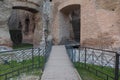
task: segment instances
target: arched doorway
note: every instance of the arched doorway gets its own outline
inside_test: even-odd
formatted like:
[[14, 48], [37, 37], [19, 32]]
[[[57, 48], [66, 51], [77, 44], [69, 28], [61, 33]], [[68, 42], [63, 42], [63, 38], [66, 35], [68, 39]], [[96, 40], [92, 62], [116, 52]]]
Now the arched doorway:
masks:
[[17, 45], [22, 43], [22, 31], [20, 30], [9, 30], [11, 39], [13, 43], [13, 45]]
[[22, 42], [22, 37], [23, 39], [22, 34], [22, 24], [18, 16], [18, 12], [14, 10], [13, 10], [8, 20], [8, 24], [10, 36], [11, 40], [13, 43], [13, 45], [21, 44]]
[[64, 7], [60, 9], [60, 14], [59, 19], [60, 23], [59, 21], [60, 25], [60, 27], [63, 27], [61, 28], [60, 29], [60, 37], [62, 38], [61, 42], [62, 41], [63, 44], [66, 40], [65, 39], [69, 40], [76, 43], [80, 43], [80, 30], [81, 24], [80, 26], [81, 22], [80, 24], [81, 21], [80, 16], [81, 12], [80, 14], [81, 10], [81, 8], [80, 4], [71, 4], [73, 5], [69, 5]]
[[[18, 22], [18, 28], [16, 29], [9, 29], [10, 36], [13, 43], [13, 45], [21, 44], [22, 42], [22, 37], [23, 39], [22, 34], [22, 29], [21, 31], [22, 27], [22, 26], [21, 22]], [[9, 26], [13, 24], [10, 23], [10, 19], [9, 22]]]
[[71, 19], [70, 22], [72, 26], [73, 31], [74, 41], [79, 42], [80, 42], [80, 9], [79, 8], [71, 11], [73, 12], [70, 14]]

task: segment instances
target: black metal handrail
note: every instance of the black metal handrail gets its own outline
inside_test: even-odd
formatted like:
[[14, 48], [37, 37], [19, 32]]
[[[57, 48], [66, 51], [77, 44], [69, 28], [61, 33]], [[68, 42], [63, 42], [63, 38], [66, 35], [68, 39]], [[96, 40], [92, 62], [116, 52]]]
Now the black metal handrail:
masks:
[[[100, 77], [101, 78], [105, 80], [118, 80], [120, 79], [119, 76], [119, 71], [120, 73], [119, 69], [120, 67], [119, 60], [120, 54], [116, 53], [118, 52], [113, 51], [98, 49], [91, 48], [89, 47], [85, 47], [78, 45], [66, 45], [66, 47], [68, 54], [70, 58], [73, 63], [79, 62], [80, 64], [84, 64], [83, 67], [89, 71], [94, 73], [95, 75]], [[109, 69], [110, 70], [108, 74], [106, 69]], [[101, 69], [98, 68], [101, 67]]]
[[40, 69], [44, 70], [45, 62], [46, 64], [47, 59], [49, 56], [51, 50], [52, 44], [51, 42], [48, 42], [46, 46], [45, 44], [44, 46], [40, 48], [41, 47], [35, 48], [30, 48], [18, 50], [6, 51], [0, 53], [0, 67], [1, 65], [0, 70], [0, 80], [7, 80], [16, 76], [20, 75], [22, 73], [28, 72], [35, 69]]

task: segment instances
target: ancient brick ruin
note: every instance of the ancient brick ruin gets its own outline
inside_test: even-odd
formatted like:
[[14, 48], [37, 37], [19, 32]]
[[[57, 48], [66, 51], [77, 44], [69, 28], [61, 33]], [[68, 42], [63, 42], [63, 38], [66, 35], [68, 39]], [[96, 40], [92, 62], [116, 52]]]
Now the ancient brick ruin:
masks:
[[38, 0], [20, 0], [13, 2], [12, 10], [13, 9], [10, 17], [8, 21], [9, 30], [11, 39], [13, 43], [14, 44], [15, 44], [28, 43], [32, 44], [37, 45], [40, 43], [40, 39], [42, 35], [41, 36], [42, 32], [41, 34], [42, 30], [41, 21], [41, 14], [39, 9], [40, 5], [40, 1]]
[[[74, 31], [75, 29], [74, 25], [73, 27], [74, 21], [73, 24], [71, 26], [71, 20], [70, 16], [76, 9], [76, 14], [78, 9], [79, 11], [77, 12], [80, 12], [77, 18], [78, 18], [80, 24], [80, 28], [77, 29], [80, 29], [80, 40], [81, 45], [86, 46], [90, 46], [100, 48], [113, 48], [118, 48], [120, 44], [120, 39], [119, 34], [120, 36], [119, 25], [119, 8], [120, 10], [119, 3], [120, 5], [119, 0], [114, 0], [116, 1], [110, 0], [53, 0], [52, 2], [53, 8], [52, 12], [53, 11], [52, 15], [53, 19], [52, 30], [53, 39], [55, 44], [59, 44], [62, 41], [66, 39], [67, 40], [75, 40], [77, 35], [76, 35], [79, 31], [77, 32]], [[78, 25], [77, 21], [75, 21], [77, 23], [74, 23]], [[73, 28], [73, 30], [70, 29]]]
[[[67, 40], [68, 41], [79, 43], [84, 46], [90, 46], [100, 48], [110, 48], [114, 49], [114, 48], [118, 49], [120, 44], [120, 26], [120, 21], [119, 17], [120, 9], [120, 5], [119, 7], [120, 1], [118, 0], [70, 0], [10, 0], [11, 3], [12, 1], [11, 11], [13, 12], [8, 15], [14, 18], [9, 18], [9, 22], [13, 24], [9, 24], [9, 30], [13, 30], [16, 29], [18, 34], [22, 38], [15, 37], [19, 39], [12, 39], [12, 37], [11, 38], [12, 42], [17, 43], [30, 43], [35, 45], [39, 45], [41, 41], [43, 34], [44, 29], [48, 29], [49, 35], [51, 35], [53, 40], [53, 43], [57, 45], [60, 44], [65, 44]], [[10, 35], [11, 36], [15, 35], [14, 34], [14, 30], [12, 34], [11, 32]], [[0, 26], [2, 23], [2, 21], [0, 21]], [[6, 39], [9, 40], [10, 42], [10, 39]], [[42, 6], [42, 7], [39, 6], [43, 5]], [[3, 38], [4, 37], [0, 37], [1, 38]], [[0, 40], [3, 41], [2, 39]]]

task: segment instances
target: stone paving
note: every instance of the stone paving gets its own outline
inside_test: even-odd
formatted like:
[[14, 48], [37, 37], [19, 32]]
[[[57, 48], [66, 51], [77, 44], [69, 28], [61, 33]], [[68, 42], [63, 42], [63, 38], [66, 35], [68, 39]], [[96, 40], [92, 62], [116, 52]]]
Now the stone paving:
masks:
[[46, 64], [45, 69], [41, 78], [41, 80], [81, 80], [81, 79], [75, 68], [74, 69], [73, 65], [70, 60], [68, 56], [66, 51], [65, 46], [61, 45], [59, 46], [53, 46], [52, 49], [50, 56], [47, 63]]

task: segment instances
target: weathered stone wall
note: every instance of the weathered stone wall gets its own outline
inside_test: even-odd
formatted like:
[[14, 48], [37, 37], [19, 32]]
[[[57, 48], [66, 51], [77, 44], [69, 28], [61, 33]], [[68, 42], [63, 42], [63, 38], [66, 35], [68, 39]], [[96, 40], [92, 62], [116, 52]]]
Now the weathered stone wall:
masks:
[[[119, 34], [120, 36], [119, 25], [119, 12], [120, 12], [119, 8], [120, 0], [96, 0], [96, 4], [97, 20], [99, 25], [101, 29], [101, 33], [98, 35], [98, 39], [100, 40], [101, 47], [106, 48], [112, 49], [117, 48], [119, 48], [120, 42], [120, 38]], [[100, 36], [101, 34], [101, 38]]]
[[[48, 0], [47, 0], [42, 4], [41, 4], [41, 0], [27, 0], [30, 4], [34, 5], [34, 6], [28, 6], [36, 9], [36, 10], [40, 9], [40, 12], [34, 14], [28, 11], [18, 10], [20, 11], [21, 21], [25, 22], [24, 21], [25, 16], [29, 14], [30, 20], [31, 18], [31, 22], [30, 26], [32, 26], [34, 26], [31, 24], [35, 23], [36, 28], [34, 33], [29, 33], [29, 36], [24, 36], [24, 38], [23, 42], [30, 42], [34, 44], [35, 46], [39, 45], [40, 42], [42, 37], [44, 28], [46, 29], [48, 27], [49, 30], [53, 37], [54, 43], [55, 44], [59, 44], [62, 40], [67, 39], [72, 40], [73, 31], [71, 25], [69, 21], [70, 21], [69, 15], [72, 10], [75, 9], [74, 6], [75, 5], [80, 5], [80, 16], [81, 22], [80, 20], [81, 26], [80, 25], [81, 31], [81, 44], [87, 46], [91, 46], [101, 48], [119, 48], [120, 42], [120, 8], [119, 3], [120, 5], [120, 0], [52, 0], [51, 4]], [[11, 42], [10, 37], [8, 31], [7, 21], [11, 13], [12, 7], [11, 3], [16, 2], [16, 0], [5, 0], [2, 3], [0, 0], [0, 33], [4, 33], [2, 34], [0, 34], [0, 45], [6, 45], [11, 46], [12, 43]], [[42, 6], [41, 9], [36, 7], [35, 6], [35, 5], [38, 6], [39, 4], [42, 5], [46, 6], [44, 8], [44, 10]], [[32, 16], [36, 17], [35, 18], [35, 20], [32, 20]], [[46, 22], [48, 19], [49, 21], [48, 26]], [[18, 1], [26, 1], [24, 0], [17, 0]], [[32, 31], [32, 27], [31, 27], [31, 31]], [[23, 6], [25, 6], [24, 3]], [[26, 25], [25, 24], [21, 24], [24, 25]], [[41, 16], [42, 14], [42, 18]]]
[[8, 28], [7, 23], [7, 21], [10, 15], [11, 11], [11, 7], [12, 7], [10, 3], [8, 2], [10, 1], [0, 1], [0, 46], [4, 46], [2, 45], [11, 47], [12, 46], [12, 42], [11, 42]]
[[34, 35], [33, 40], [34, 47], [38, 47], [39, 46], [41, 41], [42, 41], [43, 33], [43, 24], [42, 17], [39, 15], [43, 15], [41, 13], [37, 13], [36, 15], [35, 13], [35, 23], [36, 27], [34, 31]]
[[[22, 27], [22, 34], [23, 38], [22, 42], [25, 43], [35, 44], [34, 45], [34, 46], [38, 46], [40, 44], [41, 38], [42, 27], [41, 23], [42, 21], [41, 17], [42, 15], [40, 9], [39, 10], [41, 4], [41, 0], [16, 0], [15, 2], [14, 0], [13, 7], [15, 7], [14, 11], [15, 10], [17, 10], [18, 13], [17, 13], [21, 23]], [[28, 25], [28, 31], [26, 28], [26, 19], [28, 19], [28, 23], [27, 27]], [[19, 9], [15, 9], [17, 8], [19, 7]]]
[[[59, 24], [60, 28], [59, 26], [59, 42], [61, 42], [67, 39], [70, 39], [70, 31], [71, 27], [70, 20], [68, 16], [67, 14], [67, 16], [61, 13], [59, 13], [59, 22], [60, 20]], [[64, 34], [64, 35], [63, 36], [63, 34]]]
[[[19, 10], [20, 16], [19, 15], [22, 25], [22, 29], [23, 39], [23, 43], [29, 43], [33, 44], [33, 36], [34, 38], [33, 34], [34, 36], [34, 30], [35, 28], [33, 27], [36, 27], [34, 17], [35, 19], [35, 14], [33, 14], [33, 13], [21, 10]], [[25, 21], [27, 17], [29, 19], [29, 23], [28, 28], [29, 26], [28, 31], [27, 33], [26, 31], [26, 27], [25, 29], [26, 25]]]
[[[96, 37], [99, 32], [100, 34], [100, 28], [97, 23], [96, 20], [97, 20], [96, 15], [97, 17], [95, 10], [96, 10], [95, 5], [96, 4], [92, 1], [86, 0], [68, 0], [70, 1], [63, 0], [61, 1], [57, 0], [53, 0], [53, 4], [54, 8], [53, 13], [54, 16], [52, 17], [54, 17], [53, 22], [53, 27], [52, 25], [53, 29], [52, 27], [53, 31], [51, 32], [55, 32], [53, 34], [53, 39], [55, 40], [55, 44], [59, 44], [59, 43], [62, 39], [63, 37], [64, 39], [65, 34], [68, 33], [68, 28], [66, 26], [67, 25], [70, 26], [67, 24], [65, 25], [64, 22], [67, 23], [66, 21], [66, 19], [62, 20], [63, 21], [60, 21], [62, 17], [61, 18], [61, 14], [63, 15], [64, 18], [68, 18], [64, 16], [66, 15], [62, 14], [65, 12], [61, 13], [61, 12], [60, 10], [65, 7], [67, 6], [79, 4], [81, 7], [80, 12], [81, 10], [81, 12], [80, 16], [81, 14], [80, 20], [81, 18], [81, 41], [82, 43], [85, 39], [89, 38]], [[63, 32], [60, 31], [64, 30], [63, 31]], [[66, 34], [68, 35], [70, 34]], [[57, 34], [54, 34], [55, 33]]]
[[120, 44], [120, 39], [119, 34], [120, 36], [119, 21], [119, 12], [120, 12], [119, 8], [120, 0], [96, 0], [95, 2], [96, 8], [97, 22], [101, 30], [101, 33], [97, 35], [97, 38], [94, 38], [86, 40], [86, 44], [90, 46], [96, 46], [100, 48], [104, 48], [105, 50], [105, 48], [112, 49], [116, 49], [114, 48], [118, 49]]
[[[119, 3], [120, 5], [120, 0], [53, 0], [52, 4], [53, 8], [53, 22], [52, 31], [53, 39], [55, 44], [59, 44], [59, 42], [63, 39], [61, 38], [65, 38], [65, 36], [69, 37], [69, 33], [70, 33], [68, 29], [70, 25], [69, 24], [68, 25], [66, 20], [69, 20], [68, 17], [61, 12], [61, 9], [66, 7], [67, 6], [72, 5], [79, 4], [81, 7], [80, 12], [81, 12], [80, 16], [81, 22], [81, 44], [85, 46], [89, 46], [101, 48], [108, 48], [110, 49], [119, 48], [120, 42], [120, 23], [120, 8]], [[71, 11], [69, 10], [68, 10], [69, 12]], [[72, 11], [72, 8], [71, 9]]]
[[[25, 43], [30, 43], [35, 45], [33, 46], [37, 46], [39, 45], [42, 38], [41, 39], [42, 35], [42, 30], [43, 32], [42, 25], [43, 27], [42, 22], [42, 17], [41, 19], [42, 15], [41, 13], [42, 11], [40, 10], [40, 6], [43, 6], [41, 5], [42, 0], [27, 0], [27, 3], [26, 0], [4, 0], [2, 3], [0, 0], [0, 7], [1, 5], [0, 10], [0, 33], [3, 33], [1, 34], [0, 35], [0, 45], [12, 46], [12, 42], [10, 38], [9, 30], [10, 28], [10, 30], [14, 28], [9, 27], [8, 29], [7, 21], [8, 23], [8, 19], [12, 13], [12, 11], [16, 11], [16, 15], [17, 13], [16, 17], [19, 17], [19, 20], [18, 21], [20, 21], [22, 26], [22, 32], [23, 38], [22, 42]], [[31, 11], [23, 9], [16, 9], [12, 10], [12, 7], [17, 7], [15, 6], [22, 7], [27, 7], [33, 10], [34, 8], [37, 11], [38, 9], [38, 12], [31, 12]], [[29, 20], [29, 31], [27, 34], [25, 31], [25, 20], [28, 16]], [[14, 13], [13, 15], [15, 15]], [[17, 23], [17, 21], [15, 22]], [[18, 23], [17, 25], [19, 25]]]
[[120, 2], [120, 0], [96, 0], [95, 4], [96, 2], [96, 8], [101, 9], [110, 10], [111, 11], [115, 11], [118, 6]]

